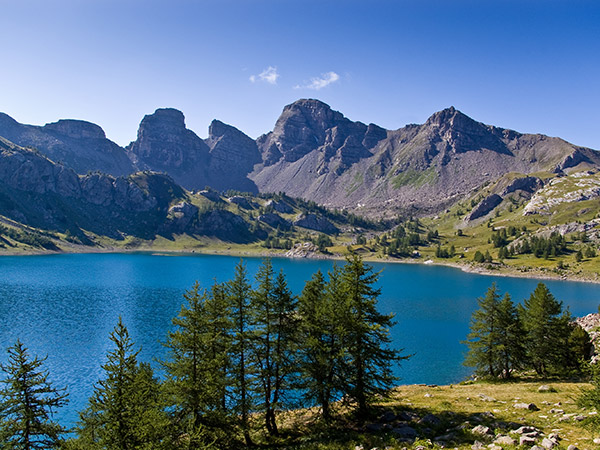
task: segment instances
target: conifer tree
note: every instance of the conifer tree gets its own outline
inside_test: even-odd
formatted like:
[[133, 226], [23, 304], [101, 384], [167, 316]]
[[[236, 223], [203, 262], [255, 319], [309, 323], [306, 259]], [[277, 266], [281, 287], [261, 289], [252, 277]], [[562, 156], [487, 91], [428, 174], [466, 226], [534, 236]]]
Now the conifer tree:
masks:
[[107, 353], [107, 361], [102, 365], [105, 375], [96, 385], [88, 406], [81, 414], [77, 429], [78, 439], [74, 448], [128, 450], [147, 448], [159, 449], [170, 447], [166, 436], [167, 422], [161, 407], [159, 385], [149, 365], [138, 363], [137, 358], [139, 351], [134, 351], [134, 345], [120, 317], [118, 323], [109, 336], [115, 347]]
[[349, 305], [349, 320], [346, 325], [348, 340], [349, 369], [346, 375], [346, 384], [345, 392], [349, 397], [357, 402], [357, 411], [359, 418], [367, 415], [370, 401], [377, 395], [383, 395], [391, 388], [397, 379], [392, 372], [393, 365], [410, 356], [400, 356], [401, 351], [388, 348], [390, 342], [389, 329], [394, 323], [392, 314], [386, 315], [380, 313], [377, 309], [377, 300], [380, 294], [380, 289], [373, 286], [378, 282], [379, 274], [374, 272], [371, 266], [365, 265], [361, 257], [356, 254], [350, 254], [347, 259], [343, 269], [342, 281]]
[[184, 294], [187, 304], [183, 305], [178, 316], [173, 319], [174, 330], [169, 332], [166, 345], [169, 350], [169, 359], [162, 362], [167, 374], [165, 390], [169, 395], [172, 413], [178, 430], [189, 437], [188, 448], [204, 448], [207, 441], [220, 438], [218, 430], [226, 424], [227, 413], [226, 408], [227, 361], [230, 325], [228, 308], [222, 285], [214, 284], [210, 296], [196, 284]]
[[558, 302], [543, 283], [539, 283], [529, 298], [524, 301], [524, 305], [518, 310], [522, 320], [524, 329], [526, 333], [526, 346], [528, 359], [538, 375], [546, 376], [552, 369], [562, 370], [565, 359], [564, 349], [567, 341], [564, 337], [570, 334], [568, 314], [563, 314], [562, 302]]
[[[297, 327], [298, 321], [296, 314], [297, 300], [289, 288], [283, 271], [280, 271], [275, 280], [274, 292], [275, 298], [275, 348], [273, 354], [273, 399], [272, 404], [274, 411], [281, 407], [286, 399], [286, 394], [292, 383], [292, 377], [296, 370], [296, 362], [295, 353], [297, 349]], [[271, 426], [275, 433], [277, 433], [277, 427], [274, 413], [271, 417], [272, 422]]]
[[234, 278], [227, 283], [228, 300], [231, 306], [233, 324], [231, 338], [231, 357], [232, 399], [233, 409], [239, 418], [239, 423], [247, 445], [252, 445], [249, 420], [253, 405], [254, 368], [251, 362], [252, 342], [252, 320], [250, 303], [252, 294], [252, 290], [248, 280], [244, 263], [241, 261], [236, 265]]
[[273, 402], [275, 366], [274, 362], [275, 342], [276, 338], [275, 323], [276, 312], [275, 305], [276, 301], [274, 287], [274, 273], [271, 261], [267, 258], [262, 263], [256, 276], [257, 288], [252, 292], [251, 307], [251, 312], [253, 316], [253, 332], [252, 337], [254, 354], [257, 366], [258, 385], [261, 396], [259, 409], [265, 413], [265, 425], [269, 434], [273, 435], [277, 432]]
[[306, 283], [300, 296], [298, 308], [300, 319], [299, 339], [302, 344], [299, 350], [300, 354], [300, 385], [303, 391], [304, 398], [311, 404], [315, 401], [321, 407], [323, 419], [328, 422], [331, 418], [331, 404], [339, 392], [339, 387], [333, 382], [334, 378], [333, 372], [338, 368], [337, 359], [336, 331], [339, 318], [334, 315], [325, 291], [325, 281], [322, 273], [319, 269]]
[[465, 361], [465, 365], [475, 367], [477, 372], [493, 377], [497, 375], [500, 366], [501, 352], [500, 348], [498, 347], [500, 335], [499, 311], [500, 297], [495, 282], [486, 292], [485, 297], [478, 298], [478, 304], [479, 308], [472, 314], [470, 328], [471, 332], [468, 334], [466, 344], [470, 347]]
[[43, 369], [43, 364], [46, 358], [40, 359], [36, 357], [31, 359], [24, 345], [18, 339], [15, 344], [8, 348], [8, 361], [6, 365], [0, 365], [0, 369], [4, 375], [0, 381], [3, 386], [0, 390], [0, 448], [7, 450], [20, 450], [51, 449], [58, 448], [62, 441], [62, 435], [67, 431], [52, 418], [54, 411], [67, 403], [67, 395], [64, 390], [54, 388], [48, 380], [48, 372]]
[[504, 378], [510, 378], [514, 370], [523, 366], [525, 355], [524, 339], [525, 335], [517, 309], [508, 293], [505, 293], [504, 297], [498, 304], [498, 342], [499, 362], [499, 375]]
[[285, 278], [281, 271], [276, 278], [270, 259], [265, 259], [256, 276], [257, 286], [253, 293], [252, 299], [253, 329], [253, 350], [257, 365], [257, 376], [262, 405], [259, 409], [265, 413], [265, 426], [270, 435], [274, 435], [278, 433], [275, 414], [276, 409], [281, 401], [283, 392], [286, 387], [286, 379], [290, 372], [290, 366], [293, 346], [292, 341], [293, 336], [292, 332], [293, 314], [295, 306], [293, 297], [287, 286]]

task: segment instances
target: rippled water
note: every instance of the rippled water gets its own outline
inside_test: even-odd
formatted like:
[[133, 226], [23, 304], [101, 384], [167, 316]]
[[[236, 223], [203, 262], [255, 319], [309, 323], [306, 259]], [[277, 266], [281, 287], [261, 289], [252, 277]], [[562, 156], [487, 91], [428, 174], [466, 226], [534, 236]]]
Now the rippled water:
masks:
[[[182, 295], [197, 280], [204, 286], [209, 287], [214, 280], [225, 281], [232, 278], [238, 258], [223, 256], [166, 256], [143, 254], [77, 254], [67, 255], [0, 257], [0, 347], [4, 349], [20, 338], [33, 354], [49, 356], [46, 365], [56, 386], [69, 386], [70, 404], [60, 412], [60, 419], [66, 425], [72, 426], [91, 393], [93, 384], [101, 375], [100, 365], [110, 345], [108, 335], [121, 315], [135, 342], [142, 348], [140, 359], [150, 362], [165, 355], [162, 345], [172, 317], [178, 313], [182, 302]], [[381, 312], [395, 312], [397, 324], [392, 331], [394, 345], [416, 355], [396, 370], [403, 383], [452, 383], [467, 378], [471, 370], [461, 365], [465, 348], [460, 341], [465, 339], [471, 314], [476, 307], [476, 298], [483, 295], [492, 282], [496, 281], [501, 291], [510, 293], [515, 301], [521, 301], [533, 291], [539, 280], [473, 275], [453, 268], [407, 264], [374, 264], [376, 270], [382, 270], [380, 306]], [[600, 301], [600, 285], [560, 281], [546, 281], [553, 294], [567, 305], [575, 316], [596, 312]], [[318, 268], [325, 272], [331, 268], [332, 261], [273, 259], [276, 270], [283, 269], [294, 292], [299, 293], [304, 283]], [[246, 259], [249, 275], [254, 277], [261, 260]], [[6, 362], [6, 352], [1, 352], [0, 362]]]

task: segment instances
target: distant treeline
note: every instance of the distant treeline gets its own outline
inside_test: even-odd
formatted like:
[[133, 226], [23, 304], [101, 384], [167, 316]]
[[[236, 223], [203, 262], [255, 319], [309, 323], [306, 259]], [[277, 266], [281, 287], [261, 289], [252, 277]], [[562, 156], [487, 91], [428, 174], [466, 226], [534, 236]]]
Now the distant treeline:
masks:
[[[379, 289], [375, 287], [379, 275], [357, 255], [350, 255], [343, 267], [335, 266], [326, 276], [318, 270], [306, 284], [299, 297], [292, 295], [283, 272], [275, 273], [270, 260], [264, 260], [256, 276], [254, 288], [250, 283], [243, 260], [237, 265], [233, 280], [203, 289], [197, 284], [184, 295], [185, 301], [166, 339], [167, 358], [160, 362], [165, 374], [163, 379], [157, 378], [149, 364], [138, 360], [139, 353], [121, 319], [109, 337], [113, 344], [102, 367], [103, 376], [94, 387], [94, 392], [75, 429], [66, 430], [53, 420], [50, 413], [67, 402], [66, 391], [55, 388], [49, 383], [42, 359], [31, 358], [21, 341], [9, 348], [8, 363], [1, 367], [4, 375], [0, 392], [0, 448], [12, 448], [123, 449], [181, 449], [236, 448], [252, 445], [257, 434], [275, 437], [279, 434], [277, 416], [284, 409], [318, 406], [323, 422], [331, 421], [338, 405], [352, 409], [357, 419], [366, 417], [373, 401], [385, 395], [397, 380], [392, 373], [393, 366], [408, 357], [390, 347], [389, 329], [393, 324], [392, 316], [377, 312]], [[73, 432], [74, 438], [62, 440], [67, 431]]]

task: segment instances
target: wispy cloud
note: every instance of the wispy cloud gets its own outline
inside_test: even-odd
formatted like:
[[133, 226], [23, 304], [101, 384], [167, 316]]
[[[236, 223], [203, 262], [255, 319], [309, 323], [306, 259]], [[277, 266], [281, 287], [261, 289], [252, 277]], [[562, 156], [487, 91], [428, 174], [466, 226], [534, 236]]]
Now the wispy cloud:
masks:
[[325, 73], [318, 77], [311, 78], [310, 82], [303, 85], [296, 85], [293, 89], [306, 89], [319, 90], [333, 83], [338, 81], [341, 77], [336, 73], [332, 71]]
[[273, 85], [277, 84], [277, 80], [280, 76], [278, 72], [276, 67], [270, 66], [258, 75], [250, 75], [249, 80], [253, 83], [259, 81], [263, 81]]

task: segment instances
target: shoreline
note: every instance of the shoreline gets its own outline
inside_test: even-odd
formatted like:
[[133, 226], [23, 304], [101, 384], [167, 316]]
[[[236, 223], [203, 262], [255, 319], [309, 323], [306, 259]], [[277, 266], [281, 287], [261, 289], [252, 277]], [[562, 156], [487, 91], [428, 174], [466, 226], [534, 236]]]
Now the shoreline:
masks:
[[[4, 256], [36, 256], [70, 254], [119, 254], [140, 253], [171, 256], [182, 255], [213, 255], [264, 258], [268, 257], [294, 259], [330, 260], [339, 261], [344, 260], [344, 256], [340, 254], [311, 254], [300, 257], [288, 256], [282, 251], [247, 251], [236, 249], [227, 249], [223, 250], [206, 248], [189, 249], [147, 248], [89, 247], [73, 245], [58, 251], [41, 251], [28, 250], [16, 252], [0, 251], [0, 258]], [[365, 261], [378, 263], [436, 265], [455, 268], [467, 273], [479, 275], [561, 281], [600, 284], [600, 276], [596, 275], [560, 274], [552, 273], [538, 268], [528, 267], [526, 271], [504, 265], [493, 269], [477, 266], [470, 262], [463, 263], [434, 261], [429, 259], [392, 259], [363, 255]]]

